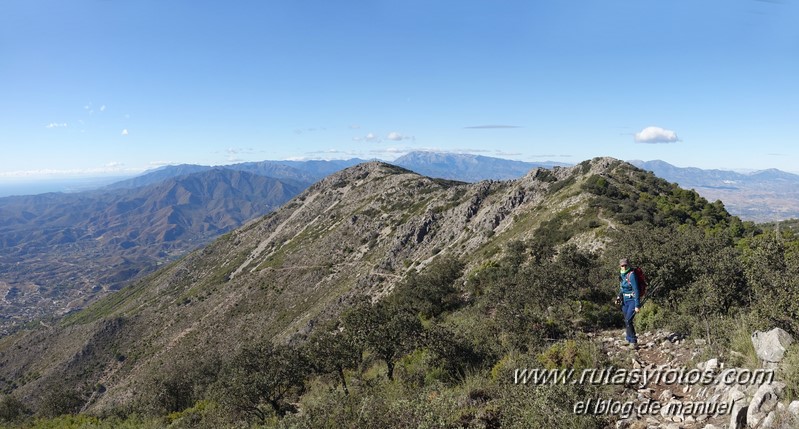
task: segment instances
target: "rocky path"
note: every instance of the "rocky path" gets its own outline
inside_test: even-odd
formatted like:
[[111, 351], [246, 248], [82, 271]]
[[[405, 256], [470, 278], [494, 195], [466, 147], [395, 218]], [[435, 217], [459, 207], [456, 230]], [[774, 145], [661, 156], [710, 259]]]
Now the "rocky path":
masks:
[[[763, 361], [763, 368], [753, 369], [728, 367], [720, 357], [712, 357], [705, 340], [689, 338], [679, 334], [665, 331], [647, 332], [639, 335], [639, 347], [637, 351], [627, 346], [622, 329], [593, 334], [593, 339], [616, 366], [615, 375], [626, 374], [623, 398], [616, 398], [620, 403], [631, 404], [629, 417], [619, 412], [616, 428], [642, 429], [647, 428], [688, 429], [792, 428], [799, 428], [799, 400], [788, 403], [783, 397], [784, 384], [779, 379], [778, 362]], [[769, 351], [760, 351], [757, 344], [758, 356], [768, 356]]]

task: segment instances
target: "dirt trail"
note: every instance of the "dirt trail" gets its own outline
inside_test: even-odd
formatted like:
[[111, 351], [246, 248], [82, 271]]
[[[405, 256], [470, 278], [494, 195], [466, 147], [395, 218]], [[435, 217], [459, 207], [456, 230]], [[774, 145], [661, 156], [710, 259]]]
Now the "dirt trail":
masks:
[[636, 381], [625, 386], [622, 401], [634, 403], [634, 411], [631, 417], [617, 421], [616, 427], [636, 429], [651, 428], [687, 429], [722, 428], [729, 424], [730, 414], [698, 412], [657, 412], [637, 413], [645, 403], [657, 403], [664, 409], [673, 404], [696, 407], [701, 406], [714, 410], [724, 401], [725, 386], [692, 382], [692, 376], [704, 373], [705, 369], [716, 375], [723, 371], [723, 364], [704, 358], [707, 354], [707, 345], [703, 339], [688, 338], [679, 334], [662, 330], [642, 333], [638, 336], [639, 346], [636, 351], [627, 344], [623, 330], [601, 331], [591, 336], [607, 356], [621, 368], [637, 371]]

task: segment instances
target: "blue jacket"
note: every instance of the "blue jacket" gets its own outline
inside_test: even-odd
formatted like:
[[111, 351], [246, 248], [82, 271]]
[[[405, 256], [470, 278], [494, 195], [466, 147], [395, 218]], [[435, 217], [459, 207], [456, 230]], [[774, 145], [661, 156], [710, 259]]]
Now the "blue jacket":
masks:
[[628, 271], [623, 274], [619, 273], [620, 287], [620, 293], [622, 296], [624, 301], [635, 300], [635, 308], [640, 308], [640, 297], [637, 279], [631, 267]]

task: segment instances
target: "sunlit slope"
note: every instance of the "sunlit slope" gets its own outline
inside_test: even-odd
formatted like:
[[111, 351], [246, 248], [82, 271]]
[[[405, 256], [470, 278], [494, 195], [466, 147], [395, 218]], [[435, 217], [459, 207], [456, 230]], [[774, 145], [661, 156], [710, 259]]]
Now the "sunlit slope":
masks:
[[277, 342], [296, 341], [324, 321], [335, 317], [363, 293], [378, 299], [408, 274], [426, 265], [438, 255], [454, 255], [467, 262], [466, 272], [500, 255], [508, 242], [536, 237], [601, 251], [609, 230], [623, 223], [646, 222], [654, 225], [672, 220], [710, 225], [734, 222], [719, 204], [709, 204], [690, 191], [684, 191], [630, 165], [610, 158], [597, 158], [569, 168], [534, 169], [521, 179], [468, 184], [427, 178], [395, 166], [377, 162], [364, 163], [325, 178], [276, 211], [227, 234], [206, 247], [67, 318], [56, 326], [39, 326], [0, 341], [0, 386], [35, 404], [44, 392], [61, 389], [78, 390], [88, 398], [87, 409], [107, 408], [133, 401], [157, 371], [178, 361], [197, 367], [223, 360], [243, 344], [267, 337]]

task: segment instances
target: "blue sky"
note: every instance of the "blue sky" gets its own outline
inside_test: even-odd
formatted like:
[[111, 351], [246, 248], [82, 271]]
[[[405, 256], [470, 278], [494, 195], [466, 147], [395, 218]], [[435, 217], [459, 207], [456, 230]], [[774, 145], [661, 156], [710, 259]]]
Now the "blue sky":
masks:
[[70, 1], [5, 0], [0, 9], [0, 180], [60, 173], [129, 173], [169, 163], [221, 164], [269, 159], [393, 158], [412, 150], [457, 151], [529, 161], [578, 162], [601, 154], [624, 159], [661, 159], [677, 165], [706, 168], [799, 170], [799, 24], [799, 2], [790, 0], [422, 1], [316, 1], [78, 0]]

